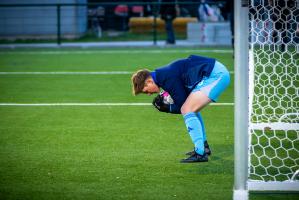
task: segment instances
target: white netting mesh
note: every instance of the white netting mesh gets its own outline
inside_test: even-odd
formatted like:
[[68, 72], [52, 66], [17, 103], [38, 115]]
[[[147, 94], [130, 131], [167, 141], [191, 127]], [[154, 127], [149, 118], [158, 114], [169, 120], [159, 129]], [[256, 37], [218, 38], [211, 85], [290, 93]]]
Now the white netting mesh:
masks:
[[298, 128], [299, 120], [299, 16], [298, 0], [251, 0], [249, 7], [250, 29], [250, 42], [252, 57], [250, 68], [250, 85], [251, 89], [250, 96], [250, 133], [249, 177], [250, 180], [272, 181], [280, 181], [291, 180], [293, 176], [299, 168], [299, 132]]

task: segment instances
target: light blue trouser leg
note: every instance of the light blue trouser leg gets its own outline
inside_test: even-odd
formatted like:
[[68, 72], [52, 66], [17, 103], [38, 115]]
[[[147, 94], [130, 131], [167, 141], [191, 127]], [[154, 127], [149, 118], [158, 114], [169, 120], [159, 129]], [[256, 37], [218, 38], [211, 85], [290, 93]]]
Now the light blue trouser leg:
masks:
[[196, 114], [200, 121], [202, 128], [203, 136], [203, 140], [206, 141], [207, 141], [206, 133], [204, 123], [201, 115], [200, 112], [197, 112]]
[[190, 136], [195, 147], [195, 150], [197, 154], [203, 155], [204, 153], [204, 137], [202, 125], [199, 118], [197, 117], [196, 113], [192, 112], [190, 112], [183, 115], [185, 122], [187, 128]]

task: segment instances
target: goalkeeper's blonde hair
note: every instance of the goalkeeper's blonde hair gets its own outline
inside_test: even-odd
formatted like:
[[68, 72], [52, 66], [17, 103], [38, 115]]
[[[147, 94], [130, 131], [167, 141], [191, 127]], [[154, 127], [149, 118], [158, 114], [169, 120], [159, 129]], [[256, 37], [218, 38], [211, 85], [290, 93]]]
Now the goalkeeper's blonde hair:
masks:
[[138, 70], [137, 72], [133, 74], [131, 78], [132, 84], [132, 89], [133, 95], [137, 95], [141, 93], [145, 85], [145, 81], [150, 77], [151, 77], [150, 71], [147, 69], [141, 69], [143, 70]]

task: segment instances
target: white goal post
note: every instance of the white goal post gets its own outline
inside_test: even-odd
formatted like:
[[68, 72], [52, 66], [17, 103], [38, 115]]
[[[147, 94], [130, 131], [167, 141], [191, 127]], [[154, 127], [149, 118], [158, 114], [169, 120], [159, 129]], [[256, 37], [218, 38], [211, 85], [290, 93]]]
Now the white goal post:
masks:
[[249, 192], [299, 192], [299, 0], [234, 0], [235, 30], [235, 100], [235, 137], [234, 141], [235, 147], [234, 200], [245, 200], [249, 198]]

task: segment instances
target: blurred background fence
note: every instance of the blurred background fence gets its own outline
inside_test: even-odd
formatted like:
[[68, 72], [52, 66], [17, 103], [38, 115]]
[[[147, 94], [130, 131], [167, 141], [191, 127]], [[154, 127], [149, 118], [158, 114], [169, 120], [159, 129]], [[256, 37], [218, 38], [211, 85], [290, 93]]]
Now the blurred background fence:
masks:
[[[0, 43], [4, 44], [11, 43], [56, 43], [58, 44], [70, 42], [137, 41], [152, 41], [154, 45], [159, 40], [165, 40], [166, 36], [165, 29], [165, 23], [160, 16], [160, 9], [164, 2], [158, 1], [122, 1], [106, 2], [99, 0], [27, 0], [25, 4], [23, 0], [0, 0]], [[173, 22], [176, 39], [186, 41], [193, 44], [214, 45], [230, 45], [232, 38], [232, 4], [229, 0], [225, 1], [202, 1], [173, 1], [179, 9], [176, 17]]]

